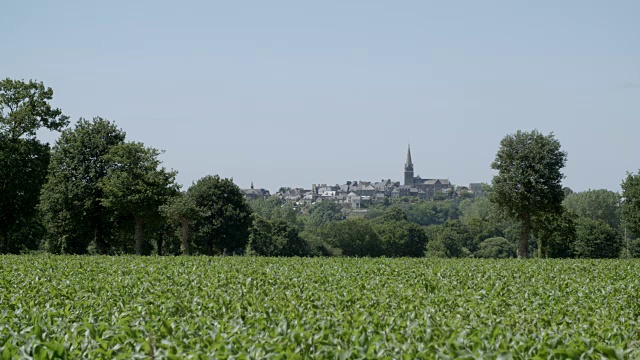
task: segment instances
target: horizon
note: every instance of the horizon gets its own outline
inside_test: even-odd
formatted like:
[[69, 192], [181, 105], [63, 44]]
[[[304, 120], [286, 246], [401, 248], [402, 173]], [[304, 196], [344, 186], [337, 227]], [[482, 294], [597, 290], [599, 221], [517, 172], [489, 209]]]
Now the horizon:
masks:
[[[242, 189], [253, 185], [272, 191], [284, 186], [309, 188], [313, 183], [333, 184], [356, 180], [377, 181], [382, 178], [401, 182], [407, 142], [411, 143], [415, 172], [425, 178], [447, 178], [456, 185], [466, 186], [472, 182], [490, 183], [496, 172], [490, 168], [502, 138], [519, 130], [554, 134], [568, 155], [563, 184], [576, 192], [602, 188], [618, 192], [627, 172], [638, 172], [640, 145], [635, 136], [640, 129], [640, 45], [635, 34], [640, 33], [640, 2], [540, 2], [533, 5], [465, 2], [453, 4], [413, 1], [396, 4], [360, 1], [305, 4], [289, 1], [248, 4], [196, 2], [177, 4], [167, 1], [88, 4], [78, 0], [61, 3], [8, 3], [0, 14], [0, 32], [7, 55], [0, 60], [0, 77], [40, 81], [54, 90], [54, 103], [74, 122], [99, 116], [115, 122], [133, 140], [163, 150], [163, 166], [178, 171], [177, 181], [186, 189], [193, 181], [210, 174], [232, 179]], [[40, 131], [39, 138], [53, 144], [58, 135]]]

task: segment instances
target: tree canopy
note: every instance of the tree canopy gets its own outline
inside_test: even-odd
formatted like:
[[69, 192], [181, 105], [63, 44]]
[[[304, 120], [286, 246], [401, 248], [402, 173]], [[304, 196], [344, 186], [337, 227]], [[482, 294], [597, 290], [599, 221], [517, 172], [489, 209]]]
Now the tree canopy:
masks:
[[581, 217], [586, 217], [595, 220], [603, 221], [616, 230], [620, 226], [621, 216], [620, 208], [621, 206], [621, 197], [619, 193], [604, 189], [597, 190], [589, 190], [581, 192], [575, 192], [570, 194], [565, 198], [563, 203], [566, 209]]
[[104, 158], [114, 146], [125, 143], [125, 133], [116, 127], [114, 123], [96, 116], [92, 121], [80, 119], [74, 128], [63, 131], [52, 151], [47, 180], [43, 188], [40, 207], [42, 211], [44, 223], [50, 232], [49, 249], [54, 252], [86, 254], [90, 242], [94, 242], [99, 254], [107, 253], [110, 248], [109, 239], [112, 229], [112, 213], [103, 203], [104, 193], [101, 183], [108, 174], [110, 163]]
[[166, 202], [168, 198], [177, 193], [179, 187], [175, 182], [176, 172], [167, 170], [160, 166], [161, 162], [158, 158], [160, 151], [137, 142], [129, 142], [114, 145], [104, 157], [104, 161], [109, 165], [105, 176], [99, 180], [98, 187], [103, 192], [102, 205], [110, 209], [120, 216], [132, 216], [135, 222], [135, 250], [138, 255], [142, 254], [144, 241], [144, 224], [159, 215], [158, 208]]
[[621, 186], [622, 188], [622, 196], [623, 200], [622, 205], [622, 216], [626, 226], [638, 237], [640, 237], [640, 171], [638, 174], [628, 173]]
[[499, 172], [493, 179], [493, 186], [490, 198], [506, 215], [519, 221], [522, 224], [518, 247], [518, 258], [525, 258], [529, 257], [529, 240], [533, 218], [548, 213], [559, 213], [564, 195], [561, 182], [564, 176], [561, 171], [565, 164], [567, 154], [561, 150], [559, 141], [554, 138], [553, 134], [544, 135], [535, 130], [530, 132], [519, 131], [503, 138], [492, 167]]
[[231, 179], [221, 178], [217, 175], [213, 176], [209, 175], [202, 178], [194, 183], [187, 191], [187, 195], [193, 199], [196, 205], [205, 215], [198, 218], [195, 225], [195, 242], [202, 253], [211, 255], [224, 252], [243, 251], [247, 245], [249, 234], [249, 229], [252, 223], [251, 212], [250, 208], [239, 188]]
[[4, 134], [7, 138], [16, 139], [24, 136], [28, 138], [34, 138], [38, 129], [42, 128], [46, 128], [53, 131], [59, 131], [69, 124], [67, 116], [63, 115], [61, 110], [56, 108], [52, 108], [49, 102], [53, 99], [53, 89], [45, 87], [43, 83], [31, 80], [27, 82], [7, 78], [0, 81], [0, 133]]
[[25, 81], [8, 79], [0, 80], [0, 253], [10, 252], [15, 253], [25, 250], [37, 250], [43, 235], [36, 209], [39, 202], [40, 192], [45, 180], [50, 159], [50, 146], [36, 139], [36, 132], [43, 128], [58, 132], [68, 124], [68, 117], [64, 116], [60, 109], [53, 109], [50, 104], [54, 90], [34, 81]]

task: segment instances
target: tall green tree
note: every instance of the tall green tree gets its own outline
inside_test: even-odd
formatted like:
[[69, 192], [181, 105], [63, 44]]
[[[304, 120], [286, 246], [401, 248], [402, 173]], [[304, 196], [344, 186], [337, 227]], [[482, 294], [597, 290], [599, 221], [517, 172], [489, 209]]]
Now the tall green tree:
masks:
[[622, 189], [622, 218], [626, 227], [639, 238], [640, 236], [640, 170], [638, 174], [628, 173], [626, 177], [621, 185]]
[[296, 228], [286, 221], [279, 219], [270, 221], [257, 214], [252, 214], [253, 219], [253, 223], [250, 229], [249, 242], [250, 251], [255, 254], [263, 256], [300, 256], [305, 255], [306, 249], [304, 240], [300, 238], [299, 234]]
[[544, 135], [535, 130], [530, 132], [519, 131], [502, 139], [495, 159], [491, 167], [499, 172], [493, 179], [493, 185], [490, 198], [507, 216], [517, 220], [521, 223], [521, 228], [518, 245], [518, 258], [527, 258], [529, 254], [529, 242], [533, 218], [546, 213], [559, 213], [564, 196], [561, 180], [564, 176], [561, 171], [565, 164], [567, 154], [561, 150], [559, 141], [554, 138], [553, 134]]
[[213, 255], [217, 252], [232, 251], [245, 249], [248, 241], [249, 231], [252, 221], [250, 208], [239, 188], [232, 180], [209, 175], [195, 182], [187, 191], [187, 195], [192, 197], [198, 209], [207, 214], [198, 220], [194, 227], [196, 231], [195, 236], [195, 242], [205, 254]]
[[25, 81], [8, 79], [0, 80], [0, 253], [10, 252], [14, 253], [38, 247], [41, 227], [37, 215], [37, 209], [41, 188], [44, 183], [50, 159], [50, 148], [48, 144], [40, 142], [36, 137], [37, 130], [44, 128], [53, 131], [59, 131], [68, 124], [68, 117], [64, 116], [61, 110], [52, 108], [49, 102], [53, 99], [53, 90], [36, 81]]
[[39, 241], [26, 241], [23, 232], [27, 227], [35, 230], [39, 227], [37, 219], [37, 207], [41, 188], [45, 180], [50, 157], [49, 145], [40, 143], [37, 139], [8, 139], [0, 134], [0, 253], [17, 253], [26, 249], [35, 249], [39, 246]]
[[7, 78], [0, 81], [0, 132], [10, 139], [27, 138], [35, 138], [37, 130], [41, 128], [45, 128], [50, 130], [59, 131], [68, 125], [68, 117], [62, 114], [61, 110], [56, 108], [52, 108], [49, 102], [53, 99], [53, 90], [50, 88], [46, 88], [42, 82], [37, 82], [32, 80], [27, 83], [21, 80], [14, 80]]
[[106, 175], [99, 180], [98, 187], [103, 193], [101, 204], [114, 211], [117, 216], [132, 217], [135, 223], [134, 234], [136, 255], [141, 255], [143, 251], [144, 239], [144, 224], [159, 217], [158, 208], [166, 202], [170, 197], [178, 192], [178, 186], [175, 182], [176, 171], [167, 171], [162, 165], [158, 158], [160, 151], [138, 142], [128, 142], [113, 146], [104, 157], [105, 163], [109, 164]]
[[582, 217], [577, 220], [576, 225], [576, 239], [573, 245], [573, 252], [577, 258], [615, 258], [619, 257], [622, 246], [622, 240], [619, 232], [612, 228], [604, 221]]
[[106, 177], [111, 164], [104, 158], [114, 146], [124, 143], [125, 133], [116, 127], [114, 123], [96, 116], [91, 122], [81, 118], [74, 128], [63, 131], [52, 151], [47, 180], [42, 190], [40, 207], [45, 225], [50, 235], [48, 241], [49, 249], [54, 252], [82, 254], [87, 252], [90, 242], [94, 241], [98, 253], [104, 254], [109, 251], [112, 226], [113, 212], [103, 204], [104, 192], [99, 183]]
[[618, 193], [604, 189], [590, 190], [569, 194], [565, 199], [563, 203], [567, 209], [581, 217], [587, 217], [593, 220], [598, 220], [606, 222], [610, 226], [615, 229], [620, 228], [621, 216], [621, 198]]
[[180, 192], [168, 200], [167, 203], [159, 207], [160, 212], [169, 222], [180, 225], [180, 231], [181, 251], [183, 255], [191, 255], [191, 233], [192, 227], [200, 221], [203, 217], [207, 216], [207, 211], [199, 208], [196, 204], [194, 199], [186, 193]]

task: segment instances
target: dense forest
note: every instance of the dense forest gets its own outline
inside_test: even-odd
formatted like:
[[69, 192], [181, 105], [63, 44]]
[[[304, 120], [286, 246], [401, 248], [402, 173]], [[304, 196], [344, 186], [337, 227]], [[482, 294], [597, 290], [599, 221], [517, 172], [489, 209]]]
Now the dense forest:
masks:
[[[115, 123], [103, 118], [79, 119], [73, 126], [60, 109], [52, 109], [53, 90], [38, 82], [6, 79], [0, 82], [0, 253], [133, 254], [145, 255], [234, 254], [271, 256], [450, 257], [506, 258], [515, 257], [592, 258], [640, 257], [640, 174], [628, 173], [622, 181], [622, 194], [603, 189], [575, 192], [561, 185], [563, 167], [567, 156], [553, 136], [531, 131], [507, 135], [500, 144], [493, 167], [498, 173], [481, 197], [432, 201], [411, 198], [389, 199], [369, 207], [367, 213], [358, 217], [348, 214], [338, 204], [325, 202], [303, 207], [287, 203], [276, 197], [247, 201], [234, 181], [214, 175], [205, 176], [184, 189], [175, 181], [176, 171], [165, 169], [158, 157], [162, 151], [129, 139]], [[37, 133], [41, 128], [60, 132], [60, 137], [53, 146], [38, 140]]]

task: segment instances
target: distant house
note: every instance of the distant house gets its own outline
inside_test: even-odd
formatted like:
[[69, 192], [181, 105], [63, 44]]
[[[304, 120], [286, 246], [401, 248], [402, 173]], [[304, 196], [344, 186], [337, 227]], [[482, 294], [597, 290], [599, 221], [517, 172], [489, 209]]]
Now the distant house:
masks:
[[[410, 146], [407, 151], [406, 161], [404, 167], [404, 183], [383, 179], [377, 182], [363, 181], [347, 181], [343, 184], [330, 185], [324, 184], [312, 184], [311, 189], [307, 190], [300, 188], [281, 188], [278, 195], [283, 200], [300, 204], [310, 204], [328, 201], [350, 206], [354, 209], [365, 207], [364, 204], [382, 202], [389, 198], [394, 199], [409, 197], [424, 199], [441, 200], [457, 196], [482, 196], [482, 183], [473, 183], [466, 187], [455, 187], [447, 178], [423, 178], [419, 176], [414, 176], [414, 166], [411, 155]], [[257, 198], [265, 195], [252, 187], [251, 189], [244, 190], [247, 198]]]
[[482, 196], [484, 195], [483, 190], [483, 184], [481, 183], [470, 183], [469, 185], [469, 189], [473, 194], [475, 196]]
[[252, 181], [250, 189], [241, 189], [241, 192], [246, 196], [244, 197], [250, 200], [254, 200], [262, 198], [266, 198], [270, 196], [270, 192], [268, 190], [264, 189], [255, 189], [253, 183]]

